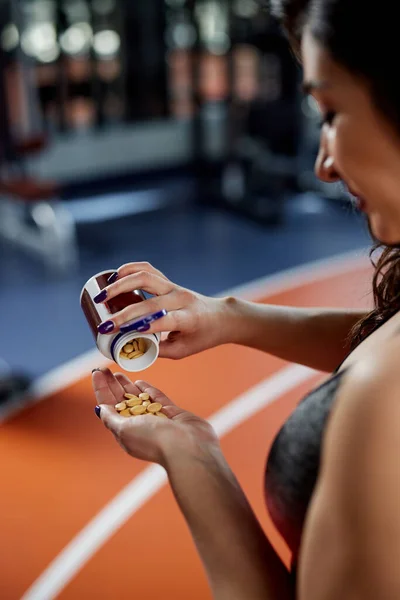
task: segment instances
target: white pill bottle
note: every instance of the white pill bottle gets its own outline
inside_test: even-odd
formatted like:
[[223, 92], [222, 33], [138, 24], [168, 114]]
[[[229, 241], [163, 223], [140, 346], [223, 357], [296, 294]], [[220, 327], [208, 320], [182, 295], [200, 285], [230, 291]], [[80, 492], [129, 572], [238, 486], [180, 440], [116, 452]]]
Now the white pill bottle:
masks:
[[[135, 332], [122, 333], [118, 330], [108, 335], [99, 333], [98, 328], [101, 323], [113, 320], [113, 315], [125, 308], [146, 299], [141, 289], [128, 293], [124, 293], [101, 304], [95, 304], [94, 299], [108, 284], [109, 277], [114, 274], [116, 270], [106, 270], [92, 277], [85, 285], [81, 293], [80, 299], [81, 307], [94, 337], [99, 351], [107, 358], [115, 362], [124, 370], [128, 372], [139, 372], [147, 369], [154, 364], [159, 354], [160, 334], [151, 334]], [[145, 349], [143, 356], [131, 360], [121, 357], [121, 352], [127, 343], [140, 338], [144, 339]]]

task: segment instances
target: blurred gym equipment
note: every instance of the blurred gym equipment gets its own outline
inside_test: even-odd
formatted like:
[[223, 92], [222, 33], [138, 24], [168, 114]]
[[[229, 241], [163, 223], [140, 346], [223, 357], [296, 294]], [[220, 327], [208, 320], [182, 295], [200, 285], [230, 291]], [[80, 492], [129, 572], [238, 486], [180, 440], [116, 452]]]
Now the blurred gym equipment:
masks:
[[[174, 169], [195, 174], [199, 202], [246, 215], [262, 224], [278, 224], [284, 219], [284, 199], [288, 193], [311, 190], [329, 198], [343, 199], [342, 189], [316, 182], [313, 166], [318, 140], [317, 112], [309, 99], [302, 99], [298, 91], [301, 75], [290, 53], [287, 42], [267, 11], [263, 0], [151, 0], [144, 2], [113, 0], [1, 0], [0, 38], [8, 75], [14, 72], [14, 87], [24, 99], [24, 132], [15, 136], [16, 118], [11, 113], [13, 149], [6, 168], [14, 174], [24, 164], [24, 185], [3, 177], [2, 195], [15, 200], [2, 210], [3, 219], [2, 235], [41, 254], [45, 253], [56, 269], [76, 263], [75, 224], [69, 213], [67, 203], [54, 202], [62, 189], [94, 184], [98, 187], [130, 177], [170, 172]], [[27, 229], [16, 206], [21, 203], [32, 227]]]
[[[27, 158], [44, 150], [48, 144], [47, 136], [39, 131], [40, 123], [37, 99], [32, 81], [31, 67], [18, 47], [11, 53], [6, 51], [3, 27], [2, 45], [0, 45], [0, 142], [1, 146], [0, 169], [0, 237], [21, 250], [40, 257], [53, 272], [62, 272], [76, 267], [78, 259], [75, 225], [68, 212], [57, 199], [60, 193], [60, 187], [56, 182], [40, 179], [30, 174], [25, 162]], [[21, 27], [21, 12], [17, 0], [1, 6], [0, 23], [4, 24], [11, 16], [13, 25]]]

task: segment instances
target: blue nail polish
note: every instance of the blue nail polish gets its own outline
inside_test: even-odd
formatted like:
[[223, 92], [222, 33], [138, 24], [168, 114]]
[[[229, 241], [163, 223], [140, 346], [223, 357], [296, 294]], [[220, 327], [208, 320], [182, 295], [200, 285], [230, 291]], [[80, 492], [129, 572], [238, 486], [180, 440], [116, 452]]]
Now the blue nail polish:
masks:
[[98, 330], [100, 334], [108, 334], [112, 332], [115, 328], [115, 324], [111, 321], [107, 321], [98, 326]]
[[158, 312], [151, 315], [146, 316], [139, 320], [128, 323], [120, 327], [122, 333], [126, 333], [135, 331], [142, 332], [148, 331], [150, 328], [150, 324], [164, 317], [168, 314], [166, 310], [163, 310]]
[[118, 276], [118, 272], [114, 272], [108, 279], [108, 284], [113, 284], [116, 280], [117, 282]]
[[139, 322], [125, 325], [120, 328], [122, 333], [137, 332], [145, 332], [149, 330], [151, 325], [147, 324], [146, 324], [142, 321]]
[[94, 298], [94, 302], [98, 304], [103, 302], [106, 300], [107, 296], [107, 290], [105, 289], [96, 296]]
[[95, 413], [96, 415], [100, 420], [101, 416], [101, 408], [98, 406], [95, 407]]

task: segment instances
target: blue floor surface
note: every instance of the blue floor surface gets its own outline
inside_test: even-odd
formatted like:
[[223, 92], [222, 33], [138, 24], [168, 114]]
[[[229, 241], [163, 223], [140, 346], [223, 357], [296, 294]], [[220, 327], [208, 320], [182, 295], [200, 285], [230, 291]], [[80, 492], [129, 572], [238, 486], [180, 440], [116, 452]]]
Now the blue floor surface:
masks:
[[51, 278], [40, 264], [4, 245], [0, 245], [0, 269], [1, 279], [0, 300], [1, 318], [0, 357], [5, 359], [14, 367], [28, 372], [36, 377], [94, 347], [94, 343], [79, 306], [79, 295], [84, 282], [95, 273], [108, 268], [115, 268], [126, 262], [148, 260], [173, 280], [182, 285], [210, 295], [270, 274], [308, 262], [370, 245], [366, 226], [362, 218], [354, 214], [351, 208], [329, 203], [311, 195], [304, 195], [287, 202], [285, 224], [275, 228], [266, 228], [226, 212], [189, 204], [154, 212], [130, 216], [100, 223], [85, 223], [78, 226], [81, 257], [79, 272], [60, 279]]

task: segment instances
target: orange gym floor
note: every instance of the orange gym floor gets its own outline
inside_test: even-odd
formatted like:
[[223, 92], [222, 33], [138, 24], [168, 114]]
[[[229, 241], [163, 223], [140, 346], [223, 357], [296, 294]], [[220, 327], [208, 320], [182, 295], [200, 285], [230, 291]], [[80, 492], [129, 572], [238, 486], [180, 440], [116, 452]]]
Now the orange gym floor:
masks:
[[[189, 534], [168, 487], [162, 469], [128, 458], [95, 416], [90, 371], [105, 361], [99, 355], [92, 353], [54, 372], [37, 385], [35, 403], [28, 408], [5, 415], [0, 430], [1, 491], [0, 500], [0, 600], [88, 600], [130, 600], [137, 597], [146, 600], [206, 600], [210, 598], [206, 579]], [[178, 362], [159, 361], [141, 376], [167, 393], [175, 402], [192, 411], [211, 419], [221, 436], [223, 448], [266, 531], [285, 561], [289, 560], [289, 552], [269, 521], [263, 498], [263, 471], [268, 449], [279, 427], [304, 394], [325, 375], [243, 348], [227, 346]], [[365, 256], [350, 255], [336, 260], [329, 260], [262, 281], [238, 290], [239, 294], [257, 301], [287, 305], [353, 307], [370, 305], [371, 269]]]

